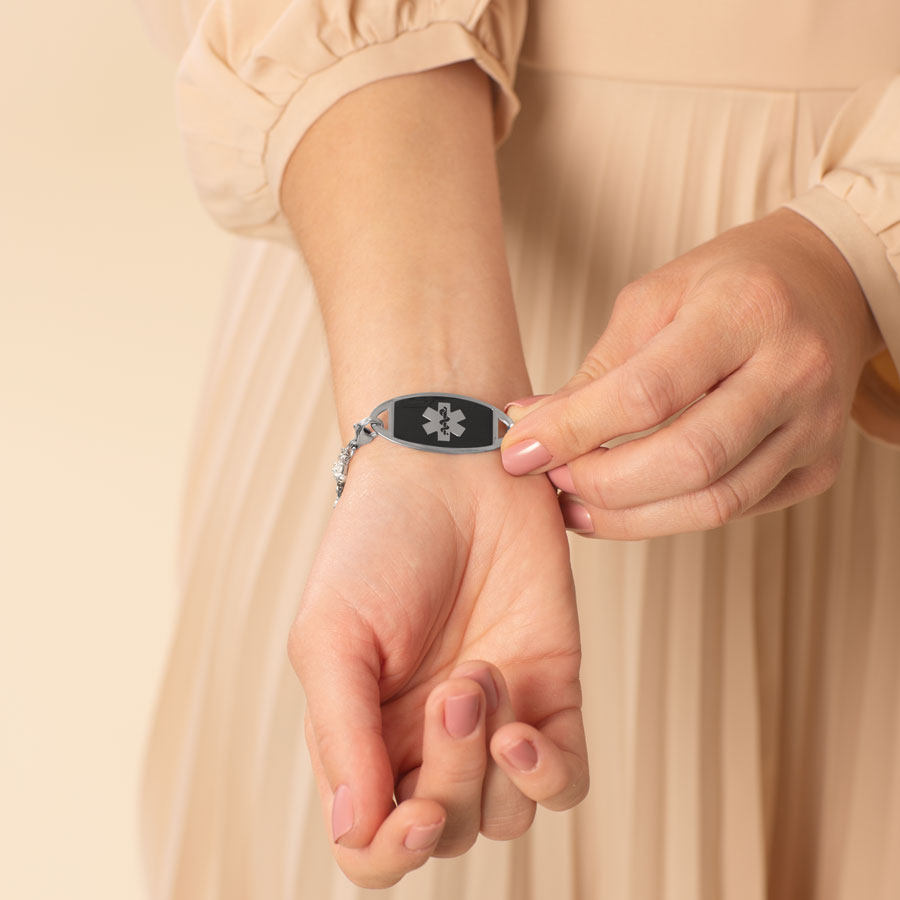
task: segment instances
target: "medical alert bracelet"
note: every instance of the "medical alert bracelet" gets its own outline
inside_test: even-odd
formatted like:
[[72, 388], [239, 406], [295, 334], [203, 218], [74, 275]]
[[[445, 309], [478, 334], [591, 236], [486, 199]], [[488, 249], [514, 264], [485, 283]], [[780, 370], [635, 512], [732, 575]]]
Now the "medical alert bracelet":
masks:
[[[357, 449], [380, 435], [392, 442], [419, 450], [456, 454], [481, 452], [499, 449], [502, 437], [498, 434], [500, 421], [510, 428], [514, 423], [504, 412], [488, 403], [466, 396], [450, 393], [405, 394], [383, 402], [368, 416], [354, 425], [354, 437], [340, 450], [340, 454], [332, 469], [336, 482], [337, 495], [333, 507], [337, 505], [342, 493], [350, 460]], [[387, 426], [380, 418], [387, 413]]]

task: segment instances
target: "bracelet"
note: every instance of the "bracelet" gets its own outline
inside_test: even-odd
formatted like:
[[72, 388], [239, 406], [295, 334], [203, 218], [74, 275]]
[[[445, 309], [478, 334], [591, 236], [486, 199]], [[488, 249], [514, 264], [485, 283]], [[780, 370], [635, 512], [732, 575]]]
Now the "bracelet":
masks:
[[[354, 424], [354, 436], [342, 449], [331, 471], [336, 479], [336, 497], [333, 508], [337, 505], [343, 491], [350, 460], [357, 449], [380, 435], [389, 441], [419, 450], [454, 454], [482, 452], [499, 449], [502, 438], [498, 433], [500, 421], [510, 428], [514, 423], [504, 412], [488, 403], [459, 394], [434, 392], [427, 394], [409, 394], [393, 398], [378, 405], [369, 416]], [[387, 426], [381, 419], [386, 413], [388, 418]]]

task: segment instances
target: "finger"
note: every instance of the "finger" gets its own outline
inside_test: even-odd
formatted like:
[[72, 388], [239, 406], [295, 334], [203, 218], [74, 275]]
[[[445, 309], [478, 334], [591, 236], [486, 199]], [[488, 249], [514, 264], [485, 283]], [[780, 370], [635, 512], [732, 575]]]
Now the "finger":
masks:
[[422, 768], [418, 766], [405, 774], [396, 785], [395, 790], [395, 796], [398, 803], [400, 803], [414, 795], [419, 776]]
[[745, 362], [753, 348], [748, 332], [724, 328], [721, 311], [707, 304], [698, 304], [675, 319], [627, 361], [600, 378], [571, 393], [548, 401], [508, 430], [501, 441], [501, 457], [504, 468], [513, 475], [543, 472], [583, 455], [615, 438], [647, 430], [660, 424], [698, 398]]
[[332, 839], [347, 847], [367, 846], [393, 806], [394, 775], [382, 735], [379, 685], [380, 659], [376, 643], [367, 628], [336, 599], [330, 618], [318, 614], [314, 620], [299, 615], [289, 634], [289, 656], [306, 694], [311, 740], [315, 747], [328, 788], [323, 804]]
[[840, 468], [840, 457], [836, 454], [827, 457], [814, 466], [801, 467], [792, 471], [761, 501], [747, 511], [746, 516], [759, 515], [785, 508], [822, 493], [834, 484]]
[[468, 678], [452, 678], [442, 683], [433, 689], [426, 702], [421, 767], [415, 789], [415, 797], [436, 801], [446, 810], [447, 819], [440, 842], [434, 854], [438, 856], [457, 856], [469, 849], [477, 839], [481, 820], [481, 799], [486, 766], [485, 699], [480, 683]]
[[676, 307], [675, 299], [682, 295], [681, 281], [669, 273], [664, 280], [654, 273], [630, 283], [617, 296], [610, 319], [603, 333], [587, 355], [576, 373], [561, 387], [552, 394], [541, 394], [512, 401], [504, 410], [515, 424], [550, 400], [564, 396], [580, 389], [623, 363], [672, 320]]
[[521, 398], [511, 401], [504, 406], [504, 411], [515, 423], [533, 409], [539, 406], [541, 401], [554, 396], [553, 394], [538, 394]]
[[[362, 887], [372, 889], [389, 887], [396, 883], [408, 872], [424, 864], [438, 843], [446, 821], [446, 814], [441, 805], [431, 800], [418, 798], [405, 801], [393, 810], [381, 824], [369, 844], [355, 850], [332, 842], [332, 852], [338, 864], [350, 880]], [[331, 790], [319, 755], [308, 714], [307, 717], [307, 737], [313, 769], [323, 805], [331, 804]]]
[[491, 754], [510, 779], [524, 795], [551, 810], [569, 809], [585, 797], [589, 788], [589, 769], [581, 709], [572, 708], [561, 711], [536, 728], [523, 722], [516, 722], [499, 729], [492, 738], [490, 746]]
[[[533, 821], [536, 808], [534, 801], [524, 796], [510, 780], [505, 772], [492, 758], [488, 757], [483, 782], [480, 831], [487, 837], [494, 840], [508, 840], [519, 836], [528, 830]], [[516, 720], [505, 679], [498, 668], [486, 662], [474, 660], [459, 665], [451, 674], [451, 678], [470, 678], [481, 683], [486, 701], [486, 736], [489, 741], [495, 730]]]
[[660, 269], [647, 274], [626, 285], [617, 295], [609, 321], [601, 336], [587, 354], [578, 371], [557, 394], [575, 391], [602, 377], [625, 362], [647, 344], [664, 328], [670, 324], [678, 311], [688, 284], [677, 263], [673, 262]]
[[723, 477], [749, 455], [790, 413], [791, 405], [761, 369], [750, 363], [726, 379], [667, 426], [651, 434], [619, 445], [609, 450], [599, 448], [547, 473], [552, 483], [562, 490], [576, 494], [587, 503], [607, 509], [626, 509], [701, 490]]
[[584, 503], [576, 495], [564, 493], [559, 495], [560, 505], [566, 527], [584, 536], [622, 540], [638, 540], [665, 535], [716, 528], [745, 515], [771, 492], [797, 463], [800, 440], [792, 429], [780, 426], [761, 442], [757, 449], [726, 475], [702, 490], [628, 509], [610, 510]]

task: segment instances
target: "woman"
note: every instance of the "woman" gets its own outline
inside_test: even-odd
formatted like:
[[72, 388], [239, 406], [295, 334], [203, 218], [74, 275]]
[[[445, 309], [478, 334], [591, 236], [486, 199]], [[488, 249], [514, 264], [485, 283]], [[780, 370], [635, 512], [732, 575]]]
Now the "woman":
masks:
[[[900, 805], [895, 770], [898, 687], [898, 415], [886, 345], [898, 356], [897, 60], [894, 6], [859, 7], [753, 4], [712, 12], [699, 5], [482, 2], [388, 4], [215, 2], [150, 10], [182, 52], [178, 103], [192, 171], [207, 205], [222, 224], [252, 238], [240, 246], [194, 443], [182, 538], [183, 611], [149, 746], [143, 812], [154, 894], [169, 897], [329, 897], [355, 894], [330, 855], [357, 884], [391, 887], [393, 897], [888, 897], [899, 882]], [[558, 394], [516, 408], [502, 453], [443, 457], [373, 440], [354, 455], [341, 501], [332, 513], [327, 469], [357, 423], [381, 401], [409, 392], [449, 391], [499, 405], [563, 385]], [[290, 656], [306, 690], [311, 768], [301, 742], [305, 705], [283, 649], [290, 630]], [[571, 575], [563, 524], [600, 540], [571, 539]], [[600, 445], [651, 431], [608, 452]]]

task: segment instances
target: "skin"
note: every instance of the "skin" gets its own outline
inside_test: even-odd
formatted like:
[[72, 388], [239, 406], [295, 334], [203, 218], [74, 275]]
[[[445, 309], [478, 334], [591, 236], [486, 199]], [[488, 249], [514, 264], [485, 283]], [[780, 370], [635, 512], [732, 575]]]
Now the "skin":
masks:
[[[504, 439], [504, 447], [538, 438], [554, 457], [534, 475], [509, 478], [496, 454], [449, 456], [412, 451], [377, 439], [354, 456], [343, 496], [328, 525], [289, 637], [289, 654], [308, 698], [307, 737], [327, 828], [342, 823], [333, 854], [348, 877], [364, 887], [386, 887], [432, 857], [462, 854], [480, 833], [499, 840], [517, 836], [529, 827], [536, 803], [562, 810], [582, 800], [589, 786], [578, 676], [580, 649], [564, 522], [567, 502], [582, 503], [593, 517], [593, 537], [637, 538], [703, 528], [791, 503], [827, 487], [837, 470], [840, 442], [860, 368], [883, 345], [852, 273], [832, 243], [801, 216], [784, 209], [720, 236], [625, 288], [607, 329], [574, 378], [555, 395], [510, 415], [520, 420]], [[532, 393], [523, 359], [506, 263], [494, 158], [489, 81], [469, 62], [375, 82], [340, 99], [310, 128], [287, 165], [281, 200], [316, 286], [331, 356], [335, 401], [343, 440], [380, 401], [405, 393], [440, 390], [475, 396], [499, 406]], [[450, 734], [447, 711], [470, 697], [477, 702], [469, 734]], [[657, 433], [610, 450], [597, 449], [611, 439], [658, 425], [701, 397], [685, 414]], [[560, 496], [540, 473], [568, 464], [578, 494]], [[537, 763], [521, 772], [504, 755], [525, 739]], [[431, 842], [412, 851], [404, 843], [427, 834]]]
[[[493, 839], [511, 839], [529, 828], [537, 803], [560, 810], [580, 802], [589, 787], [579, 679], [580, 645], [568, 544], [554, 488], [546, 477], [511, 479], [495, 453], [448, 455], [416, 451], [377, 438], [355, 453], [341, 500], [331, 515], [290, 633], [288, 651], [307, 698], [307, 739], [336, 860], [350, 879], [365, 887], [387, 887], [431, 857], [463, 854], [481, 833]], [[505, 253], [494, 152], [490, 81], [472, 61], [372, 83], [343, 97], [311, 126], [288, 162], [281, 200], [315, 284], [329, 346], [336, 406], [344, 444], [353, 434], [352, 426], [389, 397], [430, 390], [461, 393], [500, 406], [531, 390], [518, 333]], [[472, 730], [454, 737], [446, 727], [448, 711], [469, 697], [477, 701]], [[504, 755], [524, 739], [537, 763], [520, 772]], [[426, 847], [407, 848], [425, 835], [433, 837]]]
[[[348, 786], [354, 811], [353, 827], [334, 846], [337, 861], [352, 881], [366, 887], [387, 887], [431, 856], [456, 856], [470, 848], [480, 832], [496, 840], [517, 837], [530, 827], [537, 801], [552, 809], [565, 809], [580, 801], [588, 790], [587, 759], [581, 715], [580, 644], [566, 537], [553, 488], [545, 478], [512, 479], [503, 472], [495, 453], [452, 458], [421, 452], [414, 464], [401, 463], [407, 449], [376, 439], [351, 465], [356, 468], [330, 521], [290, 636], [290, 654], [308, 697], [307, 736], [327, 822], [336, 787]], [[445, 701], [469, 694], [479, 697], [478, 723], [468, 736], [454, 737], [445, 729]], [[444, 823], [434, 845], [413, 853], [402, 845], [412, 826]], [[524, 738], [536, 749], [538, 766], [524, 773], [508, 762], [503, 753]], [[479, 680], [486, 673], [493, 680], [499, 701], [492, 710]], [[403, 801], [394, 809], [392, 795]]]
[[[824, 233], [793, 210], [781, 208], [756, 221], [731, 229], [628, 285], [617, 297], [609, 325], [572, 379], [554, 394], [508, 411], [516, 423], [505, 435], [501, 450], [508, 465], [508, 451], [522, 441], [537, 440], [553, 455], [550, 462], [533, 470], [547, 473], [564, 490], [559, 499], [568, 523], [573, 524], [571, 504], [587, 509], [592, 527], [584, 536], [631, 540], [718, 527], [734, 520], [783, 508], [828, 489], [837, 477], [850, 410], [863, 365], [885, 347], [861, 289], [846, 260]], [[655, 428], [654, 432], [605, 449], [607, 441]], [[681, 415], [661, 428], [656, 428], [687, 407]], [[559, 476], [567, 468], [572, 483]]]

